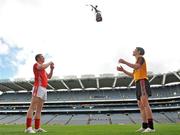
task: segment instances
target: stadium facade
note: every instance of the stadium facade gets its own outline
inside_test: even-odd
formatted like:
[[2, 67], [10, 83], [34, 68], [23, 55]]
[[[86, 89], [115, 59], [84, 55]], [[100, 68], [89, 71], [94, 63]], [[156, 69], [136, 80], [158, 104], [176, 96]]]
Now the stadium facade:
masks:
[[[43, 123], [46, 124], [114, 124], [137, 123], [141, 121], [138, 107], [137, 106], [135, 95], [135, 88], [133, 79], [123, 74], [116, 76], [112, 74], [103, 74], [97, 77], [94, 75], [82, 75], [79, 79], [75, 76], [68, 76], [61, 79], [57, 77], [53, 77], [48, 83], [48, 100], [45, 104], [43, 111]], [[155, 74], [149, 73], [148, 78], [149, 78], [152, 91], [152, 95], [150, 98], [150, 102], [154, 115], [155, 122], [160, 123], [168, 122], [173, 123], [180, 122], [180, 70], [175, 72], [168, 73], [162, 74]], [[0, 91], [3, 93], [0, 97], [0, 123], [9, 124], [15, 124], [24, 123], [25, 119], [25, 115], [27, 111], [31, 98], [31, 92], [33, 85], [33, 80], [15, 79], [14, 81], [6, 80], [0, 80]]]

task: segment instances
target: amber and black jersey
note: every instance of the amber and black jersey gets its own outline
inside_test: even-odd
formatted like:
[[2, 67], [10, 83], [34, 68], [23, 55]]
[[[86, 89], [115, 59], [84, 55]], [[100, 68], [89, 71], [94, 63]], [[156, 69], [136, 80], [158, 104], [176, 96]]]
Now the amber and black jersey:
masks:
[[145, 57], [139, 57], [136, 62], [137, 63], [141, 65], [140, 68], [136, 69], [134, 69], [133, 76], [135, 81], [137, 81], [143, 79], [148, 79], [147, 74], [146, 62], [144, 58]]

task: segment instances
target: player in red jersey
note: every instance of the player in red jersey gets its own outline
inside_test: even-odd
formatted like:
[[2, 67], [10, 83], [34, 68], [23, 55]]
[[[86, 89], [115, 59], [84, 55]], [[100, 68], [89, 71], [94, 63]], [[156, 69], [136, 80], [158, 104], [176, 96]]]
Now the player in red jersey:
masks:
[[[40, 127], [41, 110], [42, 110], [44, 102], [47, 100], [47, 93], [46, 88], [48, 84], [48, 79], [50, 79], [51, 78], [53, 74], [54, 64], [52, 61], [45, 64], [44, 65], [45, 60], [44, 56], [41, 54], [37, 54], [35, 57], [36, 62], [33, 67], [34, 77], [34, 85], [32, 91], [32, 96], [31, 103], [27, 112], [26, 121], [26, 127], [25, 132], [28, 133], [44, 132], [48, 132], [46, 131]], [[35, 112], [34, 118], [35, 124], [35, 128], [33, 131], [32, 126], [32, 121], [34, 110]], [[49, 67], [50, 67], [50, 72], [49, 74], [44, 70]]]

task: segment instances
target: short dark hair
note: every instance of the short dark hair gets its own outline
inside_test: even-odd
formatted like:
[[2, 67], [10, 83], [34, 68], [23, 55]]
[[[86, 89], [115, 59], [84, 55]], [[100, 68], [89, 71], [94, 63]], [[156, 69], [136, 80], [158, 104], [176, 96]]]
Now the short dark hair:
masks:
[[140, 55], [144, 55], [145, 54], [145, 50], [141, 47], [136, 47], [136, 48], [140, 53]]
[[43, 54], [38, 54], [35, 56], [35, 60], [38, 61], [38, 58]]

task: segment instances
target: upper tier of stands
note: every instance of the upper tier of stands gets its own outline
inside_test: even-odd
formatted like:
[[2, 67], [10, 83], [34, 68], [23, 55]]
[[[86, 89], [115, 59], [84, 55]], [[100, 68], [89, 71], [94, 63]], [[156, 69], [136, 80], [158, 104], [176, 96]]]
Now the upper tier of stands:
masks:
[[[83, 75], [79, 78], [76, 76], [67, 76], [63, 78], [55, 77], [54, 77], [48, 81], [48, 85], [47, 89], [54, 90], [54, 91], [59, 90], [83, 90], [94, 89], [98, 90], [110, 88], [109, 89], [127, 88], [131, 88], [135, 85], [133, 79], [123, 74], [116, 75], [112, 74], [102, 74], [98, 76], [92, 75]], [[20, 79], [15, 79], [12, 81], [8, 79], [0, 80], [0, 91], [2, 92], [15, 91], [22, 91], [20, 90], [27, 91], [31, 91], [33, 86], [34, 80], [35, 79], [30, 80], [26, 80], [22, 78], [18, 78]], [[158, 86], [156, 85], [163, 87], [172, 84], [180, 84], [180, 69], [179, 71], [162, 74], [155, 74], [149, 73], [148, 75], [149, 81], [151, 86]]]
[[[127, 89], [128, 88], [124, 88], [122, 89], [113, 89], [95, 90], [79, 90], [71, 91], [73, 90], [65, 91], [49, 91], [48, 94], [48, 101], [72, 101], [91, 100], [103, 100], [130, 99], [134, 99], [136, 98], [135, 93], [135, 88], [131, 88]], [[151, 88], [152, 92], [152, 96], [149, 98], [160, 98], [173, 97], [180, 96], [180, 85], [172, 85], [174, 86], [158, 87], [153, 87]], [[0, 96], [0, 102], [29, 102], [31, 99], [31, 92], [17, 92], [13, 93], [4, 93], [1, 95]]]

